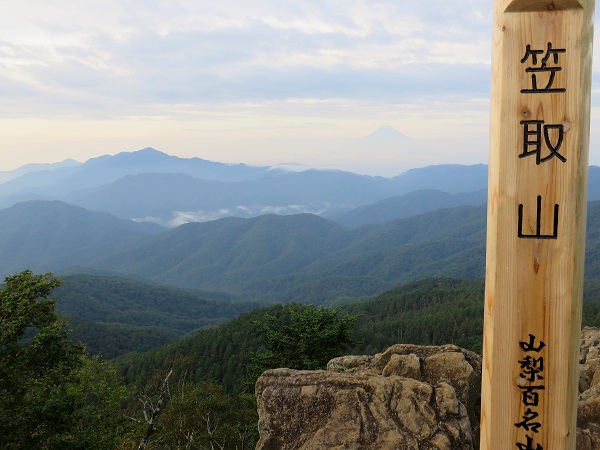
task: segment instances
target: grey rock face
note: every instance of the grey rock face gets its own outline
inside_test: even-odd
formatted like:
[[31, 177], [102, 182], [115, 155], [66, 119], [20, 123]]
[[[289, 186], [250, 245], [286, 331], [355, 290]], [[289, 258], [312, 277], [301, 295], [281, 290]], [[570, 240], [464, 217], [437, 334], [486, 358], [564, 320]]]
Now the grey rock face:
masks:
[[259, 428], [261, 437], [257, 449], [263, 450], [308, 449], [395, 449], [466, 450], [477, 448], [480, 388], [481, 358], [477, 355], [452, 345], [437, 347], [426, 347], [410, 345], [394, 345], [383, 353], [372, 356], [346, 356], [329, 361], [328, 371], [299, 371], [287, 369], [276, 369], [265, 372], [257, 381], [256, 392], [259, 408]]
[[[327, 371], [299, 371], [287, 369], [276, 369], [265, 372], [257, 381], [256, 392], [258, 402], [260, 439], [257, 450], [353, 450], [401, 449], [406, 450], [466, 450], [479, 448], [479, 432], [481, 369], [481, 356], [453, 345], [438, 346], [419, 346], [398, 344], [375, 356], [347, 356], [330, 360]], [[586, 327], [582, 332], [580, 355], [579, 403], [577, 413], [577, 450], [600, 450], [600, 329]]]

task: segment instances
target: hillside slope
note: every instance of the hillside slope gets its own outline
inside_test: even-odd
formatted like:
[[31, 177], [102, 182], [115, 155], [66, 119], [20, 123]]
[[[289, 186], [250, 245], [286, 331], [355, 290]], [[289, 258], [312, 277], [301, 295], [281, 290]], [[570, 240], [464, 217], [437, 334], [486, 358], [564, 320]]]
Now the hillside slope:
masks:
[[[408, 343], [420, 345], [435, 345], [452, 343], [474, 351], [481, 352], [482, 340], [484, 288], [483, 279], [465, 280], [437, 278], [419, 281], [387, 291], [371, 299], [342, 307], [339, 314], [360, 314], [355, 331], [359, 343], [346, 354], [375, 354], [396, 343]], [[249, 354], [261, 350], [261, 336], [253, 322], [264, 321], [267, 314], [288, 321], [290, 309], [301, 305], [275, 305], [250, 312], [212, 329], [200, 330], [193, 335], [171, 344], [142, 353], [125, 355], [116, 360], [120, 371], [130, 381], [147, 378], [156, 370], [174, 364], [176, 368], [183, 369], [195, 380], [213, 380], [224, 384], [229, 391], [238, 392], [244, 388], [244, 381], [254, 382], [249, 379], [246, 367], [250, 362]], [[583, 325], [600, 326], [600, 303], [585, 303]]]
[[401, 196], [384, 199], [371, 204], [359, 207], [347, 212], [324, 216], [330, 219], [349, 227], [356, 227], [368, 224], [384, 224], [396, 220], [413, 216], [440, 209], [462, 206], [477, 206], [487, 202], [487, 191], [483, 190], [474, 192], [454, 194], [432, 189], [421, 189]]
[[340, 225], [309, 214], [292, 216], [265, 215], [250, 219], [229, 218], [211, 222], [186, 224], [121, 253], [116, 253], [95, 264], [96, 268], [117, 270], [127, 274], [141, 274], [160, 283], [203, 289], [232, 291], [223, 287], [251, 279], [255, 281], [266, 280], [280, 275], [292, 273], [335, 250], [348, 244], [352, 237], [351, 231]]
[[0, 211], [0, 252], [3, 256], [0, 260], [0, 274], [6, 275], [26, 269], [37, 271], [49, 271], [72, 265], [84, 265], [95, 259], [106, 255], [152, 234], [160, 232], [163, 228], [154, 224], [141, 224], [116, 218], [106, 213], [90, 211], [58, 201], [47, 202], [31, 200]]
[[130, 351], [143, 351], [176, 339], [191, 331], [208, 326], [213, 326], [259, 307], [256, 303], [243, 302], [233, 296], [221, 293], [186, 290], [163, 286], [152, 285], [129, 279], [112, 276], [73, 275], [61, 277], [62, 286], [56, 289], [54, 293], [57, 299], [57, 311], [69, 318], [70, 326], [75, 329], [74, 338], [85, 343], [89, 353], [100, 353], [108, 359]]
[[[266, 215], [249, 219], [229, 218], [203, 223], [191, 223], [166, 231], [150, 233], [142, 225], [87, 211], [64, 204], [49, 202], [32, 209], [24, 205], [0, 211], [0, 249], [3, 253], [3, 270], [14, 271], [24, 268], [57, 271], [72, 265], [86, 266], [72, 269], [66, 273], [118, 272], [132, 278], [180, 287], [226, 292], [250, 300], [268, 303], [297, 301], [323, 304], [370, 296], [403, 283], [434, 276], [476, 278], [484, 276], [485, 258], [486, 206], [466, 206], [439, 210], [381, 225], [372, 225], [351, 229], [311, 214], [286, 216]], [[588, 214], [586, 260], [586, 286], [599, 292], [600, 261], [600, 202], [590, 202]], [[28, 214], [14, 214], [21, 210]]]
[[258, 301], [273, 302], [297, 301], [322, 303], [340, 297], [358, 297], [375, 294], [403, 282], [435, 275], [457, 276], [470, 278], [483, 276], [485, 228], [485, 207], [463, 207], [434, 212], [381, 225], [352, 230], [314, 215], [280, 216], [268, 215], [250, 219], [226, 219], [200, 224], [188, 224], [154, 237], [124, 252], [114, 254], [93, 265], [100, 269], [111, 269], [131, 275], [142, 275], [155, 282], [187, 287], [223, 291]]

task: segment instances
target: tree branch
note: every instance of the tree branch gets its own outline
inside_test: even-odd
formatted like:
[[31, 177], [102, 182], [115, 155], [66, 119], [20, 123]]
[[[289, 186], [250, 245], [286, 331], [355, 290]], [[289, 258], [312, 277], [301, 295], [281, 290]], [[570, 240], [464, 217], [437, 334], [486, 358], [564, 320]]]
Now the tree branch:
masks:
[[146, 422], [148, 426], [145, 434], [137, 449], [138, 450], [146, 450], [148, 440], [155, 431], [158, 417], [166, 404], [167, 400], [168, 384], [168, 380], [174, 370], [170, 369], [162, 383], [158, 400], [155, 407], [152, 409], [150, 417], [148, 418], [144, 410], [144, 414], [146, 418]]

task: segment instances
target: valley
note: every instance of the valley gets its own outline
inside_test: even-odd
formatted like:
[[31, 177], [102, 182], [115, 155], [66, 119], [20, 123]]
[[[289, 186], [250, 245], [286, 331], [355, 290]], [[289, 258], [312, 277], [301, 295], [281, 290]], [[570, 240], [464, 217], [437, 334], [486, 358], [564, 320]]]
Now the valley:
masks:
[[[88, 351], [112, 357], [174, 341], [198, 328], [212, 327], [263, 305], [295, 303], [334, 306], [362, 301], [405, 284], [433, 277], [481, 280], [485, 271], [486, 166], [432, 166], [408, 171], [391, 178], [362, 176], [347, 172], [306, 170], [292, 173], [279, 168], [228, 165], [194, 158], [176, 158], [150, 148], [140, 151], [96, 158], [82, 163], [29, 166], [18, 171], [0, 186], [0, 202], [9, 205], [0, 211], [0, 272], [5, 276], [27, 269], [37, 272], [52, 272], [63, 280], [57, 308], [73, 322], [76, 336], [88, 343]], [[586, 301], [600, 300], [600, 201], [589, 202], [586, 260]], [[600, 198], [600, 169], [590, 167], [590, 199]], [[175, 226], [167, 219], [189, 209], [186, 222]], [[220, 211], [226, 217], [203, 221], [201, 211]], [[19, 197], [56, 197], [52, 199], [35, 199], [9, 204]], [[263, 205], [252, 211], [239, 205]], [[321, 213], [304, 212], [308, 205]], [[282, 205], [294, 205], [293, 214]], [[117, 339], [98, 339], [107, 336], [122, 336]], [[257, 214], [265, 210], [281, 213]]]
[[[58, 314], [66, 321], [72, 344], [82, 343], [91, 365], [110, 360], [109, 369], [94, 368], [98, 376], [113, 373], [112, 384], [156, 390], [161, 377], [170, 372], [184, 389], [206, 389], [228, 405], [223, 414], [239, 408], [238, 418], [254, 440], [255, 406], [248, 399], [257, 376], [256, 356], [265, 352], [265, 338], [258, 324], [275, 321], [288, 324], [293, 316], [314, 308], [332, 308], [339, 317], [355, 317], [353, 344], [345, 349], [346, 354], [375, 354], [396, 343], [435, 345], [450, 343], [480, 353], [482, 344], [486, 219], [486, 166], [436, 166], [414, 169], [391, 178], [363, 176], [341, 171], [295, 171], [174, 158], [149, 148], [139, 152], [103, 157], [80, 164], [33, 166], [12, 176], [9, 172], [0, 186], [0, 274], [7, 277], [28, 269], [36, 273], [52, 272], [62, 285], [52, 292]], [[600, 169], [592, 167], [590, 171], [583, 320], [584, 325], [600, 326]]]

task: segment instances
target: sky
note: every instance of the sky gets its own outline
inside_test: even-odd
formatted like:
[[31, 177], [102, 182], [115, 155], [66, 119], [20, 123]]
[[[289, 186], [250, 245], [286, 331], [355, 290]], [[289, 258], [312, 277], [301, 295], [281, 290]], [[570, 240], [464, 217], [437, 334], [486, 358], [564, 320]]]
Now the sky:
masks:
[[[152, 147], [172, 155], [224, 162], [263, 165], [296, 163], [315, 167], [336, 168], [374, 175], [392, 176], [412, 167], [449, 163], [464, 164], [488, 163], [492, 0], [339, 0], [164, 0], [0, 0], [0, 170], [11, 170], [27, 163], [59, 162], [70, 157], [82, 162], [92, 157]], [[590, 162], [600, 165], [600, 72], [594, 64]], [[371, 134], [383, 126], [383, 133]]]

